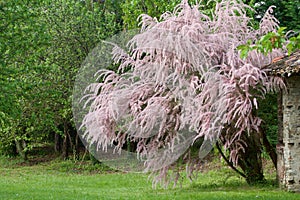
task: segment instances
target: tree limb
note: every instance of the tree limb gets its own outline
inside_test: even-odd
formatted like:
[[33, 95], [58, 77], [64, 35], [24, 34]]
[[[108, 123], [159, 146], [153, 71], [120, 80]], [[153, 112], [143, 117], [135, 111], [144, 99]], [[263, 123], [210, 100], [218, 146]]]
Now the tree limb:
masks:
[[226, 157], [221, 149], [219, 144], [217, 140], [216, 145], [216, 146], [223, 159], [225, 160], [228, 165], [229, 166], [236, 172], [243, 177], [246, 178], [246, 175], [238, 170], [236, 167], [234, 167], [233, 163], [229, 161], [230, 160]]

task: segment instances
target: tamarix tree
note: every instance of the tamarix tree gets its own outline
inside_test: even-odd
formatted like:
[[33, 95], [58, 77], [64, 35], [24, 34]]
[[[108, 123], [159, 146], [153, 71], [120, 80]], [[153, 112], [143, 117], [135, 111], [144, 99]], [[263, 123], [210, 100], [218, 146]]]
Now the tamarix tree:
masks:
[[182, 160], [189, 163], [188, 170], [193, 170], [192, 158], [189, 153], [198, 140], [205, 139], [199, 149], [199, 156], [203, 157], [207, 147], [216, 142], [221, 143], [229, 153], [229, 162], [234, 166], [239, 166], [242, 174], [249, 184], [264, 180], [261, 156], [263, 145], [268, 146], [268, 142], [261, 128], [262, 120], [256, 115], [259, 108], [259, 99], [264, 99], [267, 93], [275, 92], [285, 87], [281, 78], [268, 76], [266, 66], [276, 57], [283, 55], [283, 50], [275, 49], [267, 55], [261, 53], [254, 50], [248, 53], [248, 58], [241, 58], [241, 52], [236, 48], [250, 40], [255, 42], [263, 35], [277, 30], [278, 22], [272, 14], [272, 7], [267, 11], [261, 21], [257, 30], [251, 27], [252, 19], [246, 15], [252, 9], [238, 0], [224, 1], [216, 4], [215, 9], [209, 16], [201, 12], [201, 3], [191, 6], [184, 0], [171, 12], [167, 12], [158, 20], [147, 15], [141, 15], [141, 31], [130, 40], [128, 52], [118, 47], [114, 48], [113, 54], [114, 62], [119, 66], [117, 72], [109, 70], [100, 70], [98, 74], [100, 82], [92, 84], [88, 88], [89, 93], [86, 97], [90, 107], [82, 122], [82, 128], [85, 132], [84, 137], [92, 143], [96, 143], [99, 149], [105, 149], [112, 144], [116, 145], [116, 150], [120, 150], [128, 140], [136, 144], [136, 152], [139, 158], [143, 159], [146, 171], [151, 170], [159, 173], [156, 180], [163, 180], [168, 174], [168, 169], [176, 168], [175, 161]]

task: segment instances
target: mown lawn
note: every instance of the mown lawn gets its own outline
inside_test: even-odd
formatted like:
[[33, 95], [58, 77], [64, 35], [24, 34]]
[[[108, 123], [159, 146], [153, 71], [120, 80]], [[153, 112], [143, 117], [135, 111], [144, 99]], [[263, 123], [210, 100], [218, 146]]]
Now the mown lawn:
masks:
[[34, 199], [38, 200], [49, 199], [79, 200], [98, 199], [196, 199], [232, 199], [236, 200], [241, 199], [278, 199], [300, 200], [300, 194], [289, 193], [281, 191], [275, 186], [273, 186], [274, 180], [268, 180], [268, 184], [256, 186], [248, 186], [243, 179], [239, 178], [235, 174], [225, 167], [198, 175], [198, 179], [191, 183], [188, 181], [183, 181], [182, 187], [178, 186], [173, 188], [164, 189], [160, 187], [153, 189], [152, 184], [147, 175], [143, 174], [106, 171], [102, 167], [95, 168], [79, 166], [80, 163], [75, 164], [70, 161], [58, 161], [47, 163], [38, 164], [33, 166], [7, 164], [9, 161], [4, 158], [0, 158], [0, 200], [20, 199], [25, 200]]

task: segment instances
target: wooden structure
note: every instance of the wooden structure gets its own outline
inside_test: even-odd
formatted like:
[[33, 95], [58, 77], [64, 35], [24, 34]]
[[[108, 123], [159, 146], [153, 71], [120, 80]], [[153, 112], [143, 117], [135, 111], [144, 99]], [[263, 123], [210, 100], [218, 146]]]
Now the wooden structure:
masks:
[[285, 188], [289, 191], [300, 192], [300, 51], [298, 51], [289, 56], [284, 57], [268, 66], [271, 68], [270, 75], [283, 76], [286, 82], [287, 90], [282, 93], [282, 106], [279, 105], [279, 112], [282, 108], [282, 113], [278, 112], [282, 115], [282, 119], [279, 114], [279, 120], [283, 122], [279, 124], [277, 152], [278, 156], [277, 165], [277, 171], [279, 183], [282, 188]]

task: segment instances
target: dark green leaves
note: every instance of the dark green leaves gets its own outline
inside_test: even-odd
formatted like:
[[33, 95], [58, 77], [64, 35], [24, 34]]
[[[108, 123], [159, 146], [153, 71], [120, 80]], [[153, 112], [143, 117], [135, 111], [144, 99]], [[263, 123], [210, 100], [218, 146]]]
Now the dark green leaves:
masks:
[[300, 49], [300, 35], [292, 37], [288, 39], [286, 37], [286, 32], [285, 34], [286, 27], [282, 27], [277, 30], [277, 32], [270, 32], [263, 36], [257, 41], [255, 43], [253, 42], [254, 41], [248, 40], [246, 44], [243, 45], [239, 45], [236, 49], [240, 51], [240, 55], [242, 59], [247, 57], [249, 52], [255, 50], [266, 55], [271, 52], [272, 52], [273, 49], [282, 49], [286, 45], [287, 50], [289, 55], [298, 49]]

